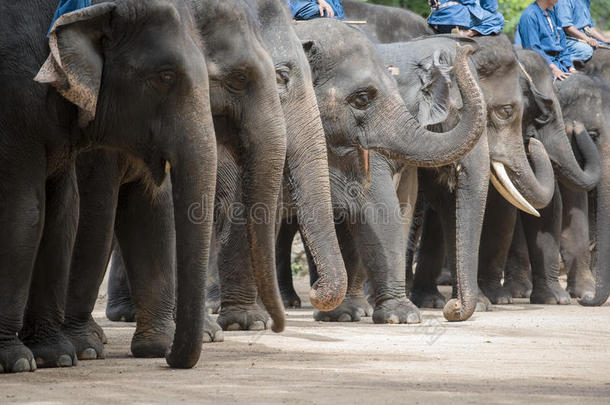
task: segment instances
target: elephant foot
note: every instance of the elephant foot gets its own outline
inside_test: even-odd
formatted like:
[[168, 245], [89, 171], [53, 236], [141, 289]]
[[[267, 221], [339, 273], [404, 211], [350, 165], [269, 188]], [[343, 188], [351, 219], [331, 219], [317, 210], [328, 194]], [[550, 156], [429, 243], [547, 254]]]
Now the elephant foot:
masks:
[[386, 300], [376, 305], [373, 315], [373, 322], [377, 324], [387, 323], [394, 324], [410, 324], [421, 323], [421, 314], [418, 308], [408, 299], [406, 297], [402, 298], [394, 298]]
[[220, 290], [218, 284], [207, 285], [206, 291], [205, 304], [205, 311], [210, 314], [218, 314], [220, 310], [221, 304]]
[[106, 316], [110, 321], [117, 322], [136, 322], [136, 310], [134, 305], [129, 296], [128, 298], [120, 298], [109, 299], [107, 303], [106, 310]]
[[216, 321], [221, 328], [226, 331], [249, 330], [253, 331], [264, 330], [268, 327], [269, 316], [265, 310], [257, 304], [252, 304], [248, 305], [232, 305], [222, 306], [218, 317]]
[[83, 321], [79, 319], [68, 317], [67, 316], [62, 327], [62, 331], [67, 338], [71, 341], [75, 349], [78, 360], [87, 360], [104, 359], [105, 355], [103, 346], [106, 339], [105, 335], [101, 327], [89, 316], [87, 320]]
[[16, 335], [12, 335], [8, 336], [4, 335], [0, 335], [0, 374], [5, 373], [17, 373], [22, 372], [35, 371], [37, 367], [32, 351], [22, 343]]
[[499, 305], [512, 304], [513, 302], [512, 296], [508, 289], [503, 286], [498, 282], [489, 282], [479, 281], [479, 286], [481, 291], [489, 300], [492, 304]]
[[409, 298], [417, 307], [422, 308], [445, 308], [446, 300], [443, 294], [439, 292], [437, 286], [435, 285], [428, 288], [422, 289], [413, 289], [410, 294]]
[[523, 280], [505, 279], [503, 286], [510, 294], [514, 298], [529, 298], [531, 294], [532, 290], [532, 283], [527, 279]]
[[300, 298], [294, 289], [292, 285], [288, 286], [290, 287], [281, 288], [280, 291], [283, 303], [285, 308], [301, 308], [301, 302]]
[[26, 322], [19, 334], [19, 338], [30, 350], [38, 368], [69, 367], [73, 366], [77, 364], [77, 358], [75, 349], [72, 343], [58, 328], [46, 322]]
[[366, 298], [362, 295], [346, 295], [342, 303], [336, 308], [331, 311], [320, 311], [316, 310], [314, 313], [314, 318], [316, 321], [331, 322], [355, 322], [360, 321], [362, 317], [372, 316], [373, 312], [373, 307], [368, 302]]
[[592, 298], [595, 296], [595, 282], [592, 276], [590, 271], [587, 269], [586, 271], [582, 271], [577, 273], [574, 277], [568, 277], [568, 284], [566, 289], [572, 298], [583, 298], [587, 297]]
[[554, 281], [546, 283], [544, 281], [534, 284], [530, 298], [530, 304], [566, 305], [571, 303], [570, 295], [567, 291], [563, 289], [557, 281]]
[[204, 315], [204, 328], [203, 343], [222, 342], [224, 341], [224, 338], [222, 329], [214, 319], [210, 315], [207, 311]]
[[492, 311], [493, 307], [492, 303], [491, 302], [487, 297], [481, 290], [479, 287], [478, 298], [478, 300], [475, 309], [475, 311], [480, 312], [487, 312]]
[[451, 273], [449, 269], [445, 267], [444, 266], [441, 272], [437, 278], [436, 283], [438, 285], [442, 285], [451, 286], [453, 283], [453, 281]]
[[139, 358], [163, 358], [168, 353], [174, 338], [175, 326], [173, 320], [169, 319], [162, 323], [156, 322], [152, 325], [143, 325], [143, 322], [138, 322], [134, 335], [131, 342], [131, 351], [134, 357]]

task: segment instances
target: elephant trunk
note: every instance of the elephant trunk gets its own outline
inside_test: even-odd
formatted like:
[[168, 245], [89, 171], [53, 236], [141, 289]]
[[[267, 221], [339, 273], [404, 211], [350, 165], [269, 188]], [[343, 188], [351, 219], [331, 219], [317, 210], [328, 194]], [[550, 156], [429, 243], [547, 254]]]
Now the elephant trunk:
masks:
[[239, 130], [240, 143], [240, 160], [244, 162], [243, 201], [246, 214], [247, 234], [254, 276], [260, 297], [273, 322], [272, 328], [273, 332], [282, 332], [285, 326], [285, 313], [278, 286], [275, 262], [275, 232], [278, 201], [282, 179], [284, 163], [286, 155], [286, 130], [282, 115], [277, 113], [282, 110], [278, 99], [257, 103], [262, 106], [257, 113], [258, 117], [278, 117], [274, 119], [247, 119], [243, 122], [255, 123]]
[[[296, 205], [298, 221], [302, 235], [316, 265], [319, 277], [312, 286], [309, 294], [312, 305], [320, 311], [329, 311], [335, 308], [343, 301], [347, 288], [347, 275], [335, 231], [330, 189], [329, 173], [325, 137], [313, 88], [307, 85], [301, 102], [290, 103], [285, 109], [287, 120], [287, 173], [292, 199]], [[303, 112], [303, 105], [311, 110]]]
[[605, 133], [600, 136], [599, 154], [603, 157], [601, 172], [601, 178], [597, 188], [597, 223], [596, 227], [597, 231], [597, 267], [594, 272], [596, 285], [595, 297], [585, 297], [578, 302], [585, 306], [599, 306], [605, 303], [610, 295], [610, 232], [608, 232], [610, 225], [610, 158], [610, 143], [609, 134]]
[[[208, 109], [200, 108], [190, 116], [184, 116], [182, 122], [177, 124], [183, 128], [179, 133], [184, 136], [184, 141], [168, 162], [171, 167], [171, 176], [176, 235], [177, 285], [177, 299], [176, 326], [173, 344], [166, 358], [167, 363], [172, 367], [181, 368], [191, 368], [196, 364], [200, 356], [203, 336], [203, 308], [206, 272], [208, 264], [213, 219], [216, 176], [216, 141], [208, 104]], [[210, 117], [206, 122], [204, 117]]]
[[534, 169], [529, 164], [524, 152], [514, 154], [510, 156], [511, 162], [507, 163], [508, 171], [502, 162], [492, 161], [493, 172], [491, 174], [492, 183], [501, 195], [518, 208], [528, 213], [539, 216], [536, 209], [545, 207], [553, 197], [555, 182], [553, 169], [548, 155], [542, 143], [534, 138], [530, 138], [528, 147], [530, 160], [533, 165]]
[[456, 189], [456, 200], [455, 214], [456, 225], [455, 246], [457, 293], [457, 299], [452, 299], [444, 306], [443, 315], [449, 321], [463, 321], [469, 319], [475, 310], [478, 299], [478, 289], [477, 274], [479, 254], [479, 244], [483, 223], [489, 180], [489, 171], [485, 170], [489, 165], [489, 151], [487, 141], [483, 138], [463, 160], [458, 173], [458, 185]]
[[[570, 133], [573, 130], [575, 145], [582, 156], [584, 161], [584, 167], [582, 170], [575, 157], [571, 144], [562, 140], [567, 140], [567, 135], [565, 135], [565, 127], [561, 125], [560, 132], [556, 132], [553, 137], [554, 141], [547, 145], [545, 142], [545, 147], [559, 174], [559, 178], [562, 183], [575, 191], [588, 191], [594, 188], [598, 184], [601, 174], [600, 160], [597, 148], [593, 141], [582, 124], [576, 122], [574, 127], [569, 129]], [[560, 138], [561, 142], [557, 142]]]
[[[367, 139], [366, 147], [377, 151], [393, 159], [401, 160], [409, 165], [424, 167], [431, 167], [447, 165], [462, 157], [471, 150], [478, 141], [486, 126], [486, 110], [484, 97], [468, 64], [468, 57], [472, 52], [472, 48], [467, 45], [461, 47], [458, 43], [454, 65], [456, 80], [464, 102], [463, 114], [459, 123], [451, 130], [445, 133], [431, 132], [422, 127], [415, 118], [408, 111], [394, 117], [406, 116], [405, 123], [400, 125], [406, 131], [377, 139]], [[388, 125], [387, 121], [378, 125]]]

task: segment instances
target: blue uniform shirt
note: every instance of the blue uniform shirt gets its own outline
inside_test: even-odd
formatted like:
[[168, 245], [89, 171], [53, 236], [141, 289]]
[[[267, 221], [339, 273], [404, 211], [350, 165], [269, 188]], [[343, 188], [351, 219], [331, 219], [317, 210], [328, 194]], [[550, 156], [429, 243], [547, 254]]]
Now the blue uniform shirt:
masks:
[[559, 26], [564, 28], [572, 26], [580, 30], [588, 26], [593, 27], [594, 23], [590, 11], [590, 0], [559, 0], [555, 6]]
[[[474, 30], [483, 35], [497, 34], [501, 31], [504, 25], [504, 19], [501, 13], [497, 12], [498, 6], [497, 0], [440, 0], [441, 9], [433, 10], [428, 20], [429, 25], [458, 26]], [[446, 3], [455, 3], [447, 5], [443, 7]]]
[[524, 48], [534, 50], [543, 56], [548, 64], [554, 64], [564, 72], [568, 72], [569, 68], [573, 66], [569, 52], [566, 48], [566, 38], [563, 29], [560, 28], [558, 23], [556, 13], [554, 9], [547, 10], [548, 14], [548, 18], [544, 11], [535, 2], [524, 10], [518, 23], [515, 35], [515, 44], [520, 45]]
[[56, 10], [51, 23], [47, 36], [49, 35], [50, 31], [53, 26], [55, 22], [61, 15], [86, 7], [91, 6], [91, 0], [60, 0], [59, 4]]
[[[287, 0], [293, 18], [297, 20], [308, 20], [314, 18], [320, 18], [319, 5], [317, 1], [313, 0], [291, 1]], [[325, 0], [330, 5], [334, 12], [334, 18], [342, 20], [345, 19], [345, 16], [342, 4], [342, 0]]]

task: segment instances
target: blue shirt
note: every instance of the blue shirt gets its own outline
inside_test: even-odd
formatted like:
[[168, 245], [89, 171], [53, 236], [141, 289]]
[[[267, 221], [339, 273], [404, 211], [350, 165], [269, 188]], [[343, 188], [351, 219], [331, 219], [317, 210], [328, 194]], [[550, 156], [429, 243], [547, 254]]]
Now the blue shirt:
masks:
[[91, 6], [91, 0], [60, 0], [59, 4], [56, 10], [51, 23], [47, 36], [48, 36], [55, 22], [61, 15], [86, 7]]
[[477, 31], [483, 35], [497, 34], [501, 31], [504, 25], [504, 17], [497, 11], [498, 7], [498, 0], [440, 0], [439, 5], [443, 5], [449, 3], [457, 3], [433, 11], [428, 19], [429, 25], [458, 26], [464, 27]]
[[[566, 39], [564, 31], [559, 26], [556, 13], [554, 9], [547, 10], [548, 14], [548, 18], [544, 11], [534, 2], [524, 10], [518, 23], [515, 35], [515, 44], [520, 45], [524, 48], [534, 50], [544, 57], [548, 64], [554, 64], [564, 72], [568, 72], [569, 68], [573, 66], [569, 52], [566, 48]], [[551, 55], [551, 53], [559, 53], [556, 55]]]
[[588, 26], [593, 27], [594, 23], [590, 11], [590, 0], [558, 0], [558, 1], [554, 8], [555, 8], [559, 25], [564, 28], [572, 26], [580, 30]]
[[[294, 19], [299, 20], [308, 20], [314, 18], [320, 18], [319, 5], [316, 0], [310, 0], [294, 1], [286, 0], [289, 5], [291, 13]], [[334, 18], [342, 20], [345, 19], [345, 16], [342, 4], [342, 0], [326, 0], [333, 10], [334, 14]]]

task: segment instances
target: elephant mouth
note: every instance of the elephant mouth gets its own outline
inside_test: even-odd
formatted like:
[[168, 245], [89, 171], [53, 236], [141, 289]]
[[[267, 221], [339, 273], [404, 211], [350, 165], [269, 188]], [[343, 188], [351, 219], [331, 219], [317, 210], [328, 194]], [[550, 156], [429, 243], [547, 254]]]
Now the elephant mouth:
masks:
[[490, 178], [493, 185], [500, 194], [509, 202], [517, 208], [529, 214], [540, 217], [539, 213], [523, 196], [517, 189], [510, 179], [503, 163], [496, 161], [492, 161], [492, 170], [490, 170]]

